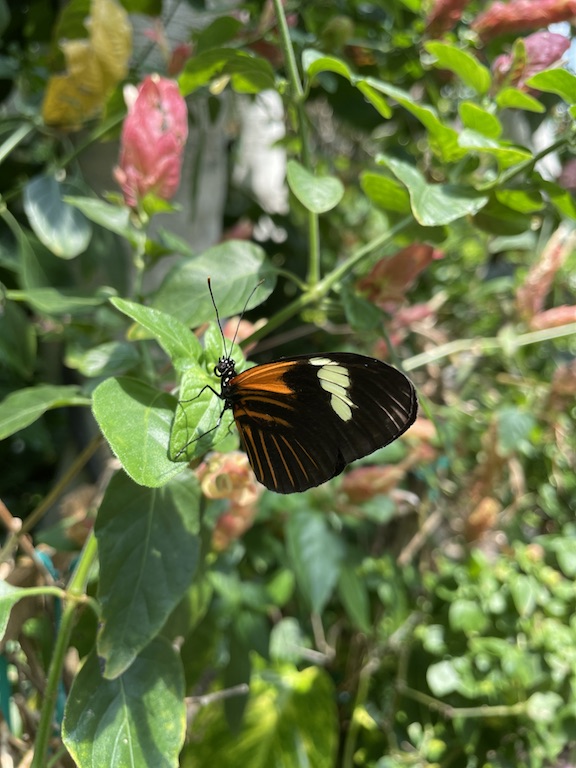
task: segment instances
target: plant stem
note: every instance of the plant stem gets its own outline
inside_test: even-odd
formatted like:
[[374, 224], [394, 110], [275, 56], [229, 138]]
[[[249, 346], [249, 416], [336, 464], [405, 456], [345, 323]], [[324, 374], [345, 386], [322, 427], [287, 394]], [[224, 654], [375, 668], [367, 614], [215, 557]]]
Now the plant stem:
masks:
[[482, 355], [510, 349], [514, 350], [519, 347], [563, 337], [576, 333], [576, 323], [571, 323], [562, 326], [530, 332], [510, 338], [490, 337], [474, 339], [461, 339], [441, 345], [426, 352], [412, 357], [403, 362], [403, 367], [407, 372], [452, 355], [465, 352], [470, 352]]
[[363, 667], [360, 673], [353, 712], [345, 741], [342, 759], [342, 768], [353, 768], [354, 764], [354, 754], [361, 721], [357, 713], [364, 708], [368, 696], [370, 685], [370, 681], [373, 674], [378, 668], [378, 660], [372, 659]]
[[360, 262], [376, 249], [382, 247], [390, 241], [414, 220], [410, 217], [406, 217], [389, 230], [368, 243], [347, 259], [314, 286], [310, 287], [296, 299], [274, 315], [263, 328], [258, 329], [249, 337], [242, 342], [242, 347], [267, 335], [308, 306], [316, 303], [327, 295], [333, 287], [349, 273]]
[[56, 704], [59, 684], [73, 626], [78, 598], [84, 595], [90, 571], [97, 555], [97, 542], [92, 531], [86, 542], [77, 566], [71, 578], [67, 592], [70, 598], [66, 601], [61, 620], [48, 673], [47, 683], [41, 710], [33, 759], [30, 768], [44, 768], [50, 738], [53, 727], [53, 715]]

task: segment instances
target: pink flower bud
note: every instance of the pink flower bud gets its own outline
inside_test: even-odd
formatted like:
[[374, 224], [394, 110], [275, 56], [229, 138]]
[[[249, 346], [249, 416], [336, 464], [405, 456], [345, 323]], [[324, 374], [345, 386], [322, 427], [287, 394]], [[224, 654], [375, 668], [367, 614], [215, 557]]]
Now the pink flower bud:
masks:
[[128, 111], [122, 130], [119, 166], [114, 169], [114, 176], [122, 189], [126, 204], [134, 208], [146, 194], [151, 193], [165, 200], [170, 199], [176, 192], [179, 185], [183, 151], [188, 133], [187, 107], [176, 82], [156, 75], [146, 77], [137, 90], [132, 86], [127, 87], [124, 93]]
[[494, 61], [492, 68], [496, 76], [497, 82], [523, 89], [525, 81], [533, 75], [559, 63], [562, 57], [570, 46], [570, 40], [565, 36], [545, 31], [540, 31], [528, 36], [522, 40], [523, 48], [516, 43], [511, 54], [503, 54]]

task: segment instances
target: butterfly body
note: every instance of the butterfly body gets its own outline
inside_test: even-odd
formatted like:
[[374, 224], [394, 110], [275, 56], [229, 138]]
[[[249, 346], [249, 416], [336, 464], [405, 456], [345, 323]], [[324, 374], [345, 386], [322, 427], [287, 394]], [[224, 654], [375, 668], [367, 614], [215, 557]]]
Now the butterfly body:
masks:
[[347, 464], [369, 454], [399, 437], [416, 420], [417, 402], [414, 387], [405, 375], [382, 361], [352, 353], [330, 353], [323, 355], [305, 355], [282, 359], [237, 373], [233, 359], [228, 356], [221, 357], [214, 371], [221, 380], [220, 396], [226, 409], [231, 409], [245, 451], [258, 480], [268, 488], [279, 493], [300, 492], [323, 483], [342, 472]]

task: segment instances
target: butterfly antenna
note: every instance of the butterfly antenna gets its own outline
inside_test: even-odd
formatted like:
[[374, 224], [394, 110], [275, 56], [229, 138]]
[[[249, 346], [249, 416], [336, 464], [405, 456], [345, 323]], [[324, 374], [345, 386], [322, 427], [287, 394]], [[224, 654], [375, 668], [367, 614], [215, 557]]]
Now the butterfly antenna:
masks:
[[220, 318], [217, 306], [214, 297], [211, 285], [211, 279], [209, 276], [207, 280], [212, 303], [215, 311], [217, 321], [221, 335], [223, 343], [224, 357], [229, 357], [226, 349], [226, 340], [224, 335]]
[[231, 354], [239, 331], [240, 324], [247, 309], [247, 307], [252, 297], [258, 288], [264, 283], [264, 278], [256, 284], [250, 293], [246, 301], [242, 311], [239, 318], [232, 342], [231, 349]]

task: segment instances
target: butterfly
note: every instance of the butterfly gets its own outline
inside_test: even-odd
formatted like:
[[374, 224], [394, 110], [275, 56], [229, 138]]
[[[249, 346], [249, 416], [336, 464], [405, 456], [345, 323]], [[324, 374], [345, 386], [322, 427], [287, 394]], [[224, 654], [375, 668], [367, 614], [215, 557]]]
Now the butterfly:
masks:
[[271, 490], [283, 494], [301, 492], [322, 484], [341, 473], [348, 464], [396, 440], [411, 426], [417, 415], [417, 396], [412, 382], [397, 369], [379, 360], [354, 353], [340, 352], [289, 357], [252, 367], [237, 374], [235, 360], [226, 351], [215, 366], [214, 373], [220, 380], [220, 392], [208, 386], [224, 403], [219, 422], [227, 409], [231, 410], [243, 448], [258, 481]]

